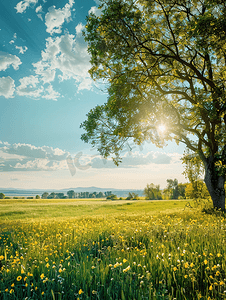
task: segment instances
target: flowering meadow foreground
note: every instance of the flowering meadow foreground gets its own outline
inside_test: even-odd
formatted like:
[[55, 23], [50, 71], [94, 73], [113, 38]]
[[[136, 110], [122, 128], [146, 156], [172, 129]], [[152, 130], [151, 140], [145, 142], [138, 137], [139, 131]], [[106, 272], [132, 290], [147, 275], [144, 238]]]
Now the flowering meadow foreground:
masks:
[[[0, 283], [0, 299], [73, 299], [77, 300], [94, 299], [108, 300], [125, 299], [131, 300], [150, 299], [226, 299], [226, 219], [221, 215], [207, 215], [196, 209], [168, 208], [167, 213], [154, 212], [146, 207], [150, 204], [141, 205], [146, 201], [133, 203], [129, 202], [124, 204], [121, 211], [102, 215], [100, 209], [98, 214], [85, 215], [74, 217], [48, 218], [44, 219], [34, 218], [9, 219], [3, 218], [0, 222], [0, 258], [1, 262]], [[40, 199], [40, 206], [45, 201]], [[157, 201], [163, 205], [167, 202]]]

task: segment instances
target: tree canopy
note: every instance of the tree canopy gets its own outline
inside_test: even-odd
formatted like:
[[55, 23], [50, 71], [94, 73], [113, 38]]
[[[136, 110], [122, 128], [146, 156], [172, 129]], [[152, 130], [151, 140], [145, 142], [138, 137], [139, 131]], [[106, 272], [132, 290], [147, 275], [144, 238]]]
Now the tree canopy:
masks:
[[117, 165], [120, 161], [120, 153], [126, 141], [131, 138], [139, 145], [147, 139], [161, 147], [169, 140], [174, 140], [178, 143], [183, 143], [197, 155], [201, 158], [205, 168], [205, 182], [212, 198], [215, 207], [225, 209], [225, 194], [224, 185], [226, 170], [226, 99], [225, 94], [226, 62], [226, 2], [221, 0], [115, 0], [100, 0], [100, 15], [90, 14], [87, 18], [85, 38], [88, 43], [88, 50], [91, 56], [92, 67], [90, 73], [93, 79], [98, 80], [103, 79], [108, 89], [108, 101], [103, 105], [97, 106], [88, 113], [86, 121], [81, 125], [86, 131], [82, 136], [82, 140], [92, 143], [104, 157], [111, 156]]

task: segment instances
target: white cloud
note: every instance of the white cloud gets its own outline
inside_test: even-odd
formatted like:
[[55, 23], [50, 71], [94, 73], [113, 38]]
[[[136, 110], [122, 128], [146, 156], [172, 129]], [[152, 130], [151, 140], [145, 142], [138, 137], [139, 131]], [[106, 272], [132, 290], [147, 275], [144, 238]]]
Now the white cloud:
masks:
[[41, 5], [36, 8], [36, 13], [41, 13], [42, 11], [42, 6]]
[[30, 76], [21, 78], [19, 81], [20, 81], [20, 86], [17, 87], [17, 94], [20, 96], [25, 96], [29, 97], [36, 98], [40, 97], [42, 92], [43, 92], [43, 87], [38, 88], [37, 86], [39, 83], [39, 81], [37, 77], [32, 75]]
[[70, 34], [66, 34], [59, 37], [53, 38], [49, 37], [46, 41], [46, 49], [42, 53], [42, 60], [34, 64], [36, 74], [41, 76], [44, 83], [48, 83], [54, 80], [57, 69], [62, 73], [59, 76], [60, 80], [64, 80], [72, 78], [79, 84], [79, 89], [91, 89], [92, 85], [88, 71], [90, 68], [89, 58], [90, 59], [89, 55], [87, 51], [87, 46], [82, 37], [76, 39], [74, 35]]
[[36, 159], [34, 160], [21, 163], [17, 163], [14, 167], [14, 171], [18, 170], [19, 171], [23, 170], [24, 171], [52, 171], [61, 170], [66, 168], [66, 164], [64, 160], [64, 162], [51, 162], [47, 159]]
[[56, 8], [55, 6], [50, 7], [48, 12], [45, 17], [45, 23], [47, 28], [46, 31], [52, 35], [54, 33], [61, 33], [62, 31], [61, 29], [63, 24], [65, 21], [69, 22], [71, 15], [71, 9], [74, 3], [74, 0], [69, 0], [69, 4], [68, 2], [61, 10], [61, 8], [57, 9]]
[[37, 147], [29, 144], [19, 144], [21, 143], [11, 145], [7, 143], [0, 142], [0, 151], [1, 157], [0, 170], [5, 172], [10, 171], [44, 171], [42, 170], [49, 171], [63, 169], [67, 169], [66, 160], [68, 153], [58, 148], [55, 149], [51, 147], [45, 146], [41, 147]]
[[92, 88], [93, 80], [90, 78], [84, 78], [81, 82], [78, 87], [78, 92], [82, 90], [90, 90], [91, 86]]
[[11, 77], [7, 76], [9, 77], [4, 77], [0, 78], [0, 96], [4, 96], [6, 98], [13, 98], [14, 90], [15, 92], [15, 86], [14, 81]]
[[37, 15], [43, 22], [42, 12], [43, 14], [42, 7], [41, 5], [37, 7], [36, 10]]
[[36, 74], [41, 76], [44, 83], [48, 83], [52, 82], [55, 78], [56, 71], [51, 66], [49, 63], [50, 62], [40, 61], [38, 62], [33, 64], [33, 65], [36, 69], [35, 72]]
[[76, 33], [77, 36], [81, 36], [82, 34], [82, 30], [86, 29], [85, 28], [85, 26], [81, 23], [80, 23], [75, 27]]
[[21, 13], [25, 12], [28, 7], [32, 4], [36, 5], [35, 4], [39, 1], [37, 0], [25, 0], [21, 1], [17, 4], [15, 8], [17, 11], [17, 13]]
[[57, 92], [53, 90], [53, 88], [51, 84], [48, 86], [49, 87], [45, 89], [45, 93], [46, 92], [44, 96], [41, 96], [44, 98], [48, 100], [57, 100], [58, 97], [59, 99], [60, 93]]
[[176, 153], [170, 155], [166, 153], [160, 152], [154, 152], [152, 151], [146, 154], [137, 151], [135, 152], [127, 151], [122, 157], [122, 162], [117, 167], [110, 158], [105, 159], [99, 155], [86, 155], [80, 152], [75, 156], [73, 162], [75, 166], [79, 168], [81, 165], [84, 169], [87, 168], [92, 167], [92, 169], [103, 169], [128, 168], [144, 168], [152, 166], [158, 166], [159, 169], [162, 166], [166, 167], [167, 165], [182, 163], [177, 160], [179, 155], [180, 154]]
[[91, 13], [97, 16], [98, 18], [101, 14], [101, 11], [103, 10], [99, 9], [97, 8], [99, 7], [94, 6], [92, 7], [91, 8], [88, 12], [90, 15]]
[[17, 70], [22, 63], [20, 59], [15, 55], [10, 54], [6, 52], [0, 51], [0, 71], [4, 71], [12, 65], [15, 70]]
[[17, 88], [17, 94], [20, 96], [24, 96], [37, 99], [38, 98], [43, 98], [49, 100], [55, 100], [55, 101], [60, 97], [60, 93], [54, 90], [51, 84], [49, 84], [47, 88], [42, 85], [40, 85], [40, 80], [38, 76], [34, 76], [32, 75], [28, 77], [24, 77], [19, 80], [20, 84]]
[[15, 46], [16, 49], [18, 49], [20, 54], [24, 54], [28, 49], [25, 45], [24, 47], [22, 46]]

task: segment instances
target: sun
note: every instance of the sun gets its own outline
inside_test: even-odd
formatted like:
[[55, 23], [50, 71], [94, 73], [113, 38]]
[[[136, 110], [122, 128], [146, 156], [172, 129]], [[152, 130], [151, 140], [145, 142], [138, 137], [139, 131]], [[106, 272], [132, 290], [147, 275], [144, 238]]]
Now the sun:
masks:
[[164, 133], [166, 130], [166, 126], [163, 124], [162, 124], [158, 126], [158, 131], [159, 129], [160, 133]]

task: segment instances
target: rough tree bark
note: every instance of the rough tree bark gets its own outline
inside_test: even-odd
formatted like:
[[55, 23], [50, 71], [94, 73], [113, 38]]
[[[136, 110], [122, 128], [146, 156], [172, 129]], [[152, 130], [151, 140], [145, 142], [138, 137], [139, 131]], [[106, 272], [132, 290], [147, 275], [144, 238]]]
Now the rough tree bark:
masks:
[[220, 209], [225, 212], [225, 190], [224, 186], [225, 180], [225, 175], [220, 175], [215, 168], [214, 163], [214, 158], [210, 156], [210, 157], [206, 159], [205, 164], [205, 174], [204, 181], [206, 185], [212, 199], [214, 208], [219, 209]]

